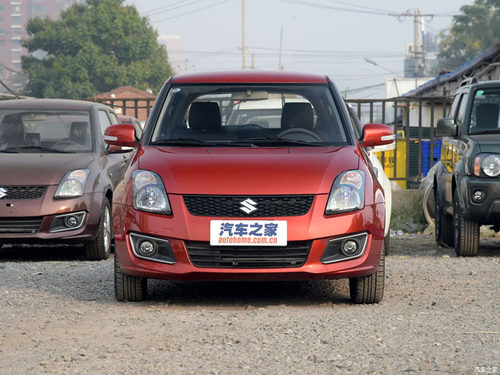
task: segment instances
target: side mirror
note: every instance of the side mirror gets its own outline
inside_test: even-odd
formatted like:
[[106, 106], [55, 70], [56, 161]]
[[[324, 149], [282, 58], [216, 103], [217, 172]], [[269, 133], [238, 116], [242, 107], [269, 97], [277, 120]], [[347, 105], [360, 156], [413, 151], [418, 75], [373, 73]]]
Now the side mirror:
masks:
[[437, 125], [436, 132], [436, 136], [440, 137], [447, 136], [456, 136], [457, 134], [457, 126], [452, 118], [443, 118], [438, 120]]
[[119, 124], [113, 125], [105, 129], [104, 139], [105, 143], [111, 146], [128, 147], [137, 147], [135, 136], [135, 130], [133, 125], [127, 124]]
[[366, 124], [363, 129], [363, 135], [359, 144], [360, 147], [371, 147], [391, 144], [394, 143], [395, 136], [391, 127], [386, 125], [380, 124]]

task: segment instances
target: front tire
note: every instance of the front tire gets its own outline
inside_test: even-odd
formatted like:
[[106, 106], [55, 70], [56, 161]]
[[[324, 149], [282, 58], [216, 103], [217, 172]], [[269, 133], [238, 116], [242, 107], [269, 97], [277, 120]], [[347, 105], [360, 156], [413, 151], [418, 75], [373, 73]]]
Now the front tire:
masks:
[[111, 252], [113, 231], [112, 225], [111, 206], [107, 198], [104, 203], [96, 237], [94, 240], [85, 244], [85, 250], [87, 259], [92, 260], [104, 260], [109, 258]]
[[454, 223], [454, 246], [457, 256], [470, 257], [477, 255], [479, 247], [479, 236], [480, 238], [479, 225], [477, 222], [468, 219], [464, 217], [459, 201], [458, 190], [455, 190], [453, 202], [454, 206], [453, 225]]
[[449, 215], [445, 213], [439, 204], [439, 200], [436, 191], [435, 196], [435, 235], [436, 243], [442, 246], [448, 247], [452, 247], [454, 243], [453, 232], [453, 218]]
[[121, 269], [119, 263], [118, 258], [115, 252], [114, 259], [114, 282], [115, 298], [119, 301], [131, 301], [129, 302], [143, 301], [147, 296], [147, 279], [124, 274]]
[[382, 302], [384, 292], [385, 274], [385, 250], [383, 247], [382, 252], [376, 272], [372, 275], [349, 279], [350, 297], [352, 302], [358, 304], [370, 304]]

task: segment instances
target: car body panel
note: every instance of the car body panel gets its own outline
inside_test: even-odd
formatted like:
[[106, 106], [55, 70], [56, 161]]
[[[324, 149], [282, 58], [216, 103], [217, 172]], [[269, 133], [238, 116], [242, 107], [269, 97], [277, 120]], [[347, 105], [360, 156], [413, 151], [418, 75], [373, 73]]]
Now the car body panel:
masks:
[[284, 83], [288, 84], [297, 83], [328, 83], [326, 76], [288, 72], [282, 72], [278, 74], [275, 72], [255, 71], [251, 72], [238, 72], [233, 72], [196, 73], [186, 74], [180, 76], [174, 76], [170, 82], [174, 84], [186, 84], [203, 82], [204, 84], [213, 83]]
[[[281, 194], [329, 194], [332, 184], [332, 177], [337, 175], [344, 169], [358, 169], [358, 160], [352, 156], [356, 154], [355, 147], [310, 149], [306, 148], [260, 148], [256, 149], [238, 148], [164, 148], [147, 146], [140, 159], [139, 168], [154, 171], [164, 177], [167, 193], [188, 194], [197, 194], [201, 191], [205, 194], [222, 194], [226, 195], [243, 194], [275, 194], [278, 187]], [[184, 173], [196, 164], [196, 173]], [[295, 179], [298, 172], [303, 177], [299, 180]], [[160, 165], [157, 160], [164, 160]], [[203, 181], [201, 187], [199, 181]]]

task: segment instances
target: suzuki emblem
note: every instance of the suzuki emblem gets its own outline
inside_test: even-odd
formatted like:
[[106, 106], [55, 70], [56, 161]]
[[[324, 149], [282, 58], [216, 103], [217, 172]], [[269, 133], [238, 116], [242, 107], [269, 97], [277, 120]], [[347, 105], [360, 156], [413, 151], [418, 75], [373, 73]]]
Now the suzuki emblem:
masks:
[[5, 197], [7, 194], [7, 189], [2, 187], [0, 187], [0, 199]]
[[256, 207], [258, 203], [249, 198], [247, 198], [247, 199], [241, 202], [240, 201], [240, 205], [239, 209], [247, 214], [250, 214], [256, 211], [257, 209], [257, 207]]

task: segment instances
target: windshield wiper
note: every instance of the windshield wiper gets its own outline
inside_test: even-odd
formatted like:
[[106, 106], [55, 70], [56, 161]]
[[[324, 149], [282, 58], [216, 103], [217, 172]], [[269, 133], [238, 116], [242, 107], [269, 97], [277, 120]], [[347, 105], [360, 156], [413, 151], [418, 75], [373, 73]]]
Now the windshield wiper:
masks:
[[14, 149], [19, 150], [29, 150], [33, 149], [33, 150], [49, 152], [56, 153], [75, 153], [78, 151], [73, 151], [63, 150], [52, 148], [40, 146], [36, 146], [32, 145], [33, 146], [27, 146], [17, 147]]
[[252, 143], [248, 142], [230, 141], [207, 141], [191, 138], [181, 138], [177, 139], [172, 139], [156, 141], [151, 143], [151, 145], [156, 146], [191, 146], [195, 147], [199, 146], [206, 147], [255, 147]]
[[495, 134], [500, 133], [500, 129], [496, 128], [498, 129], [492, 129], [488, 130], [486, 129], [479, 132], [470, 133], [470, 135], [474, 135], [489, 134]]
[[240, 140], [242, 141], [248, 141], [257, 144], [261, 143], [268, 144], [274, 144], [282, 146], [302, 146], [317, 147], [321, 147], [325, 146], [325, 142], [312, 142], [297, 140], [290, 139], [278, 137], [266, 137], [264, 138], [248, 138]]
[[0, 150], [0, 152], [5, 153], [18, 153], [20, 152], [15, 149], [11, 148], [6, 148], [8, 149]]

